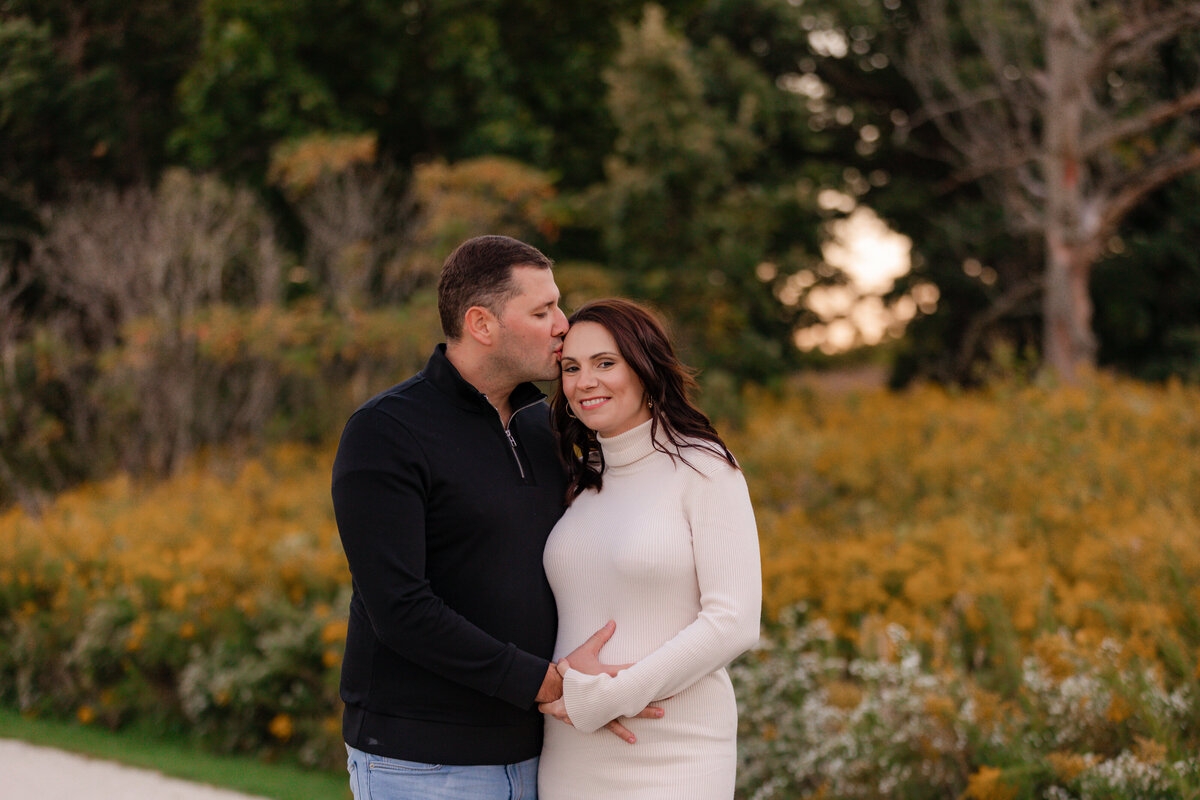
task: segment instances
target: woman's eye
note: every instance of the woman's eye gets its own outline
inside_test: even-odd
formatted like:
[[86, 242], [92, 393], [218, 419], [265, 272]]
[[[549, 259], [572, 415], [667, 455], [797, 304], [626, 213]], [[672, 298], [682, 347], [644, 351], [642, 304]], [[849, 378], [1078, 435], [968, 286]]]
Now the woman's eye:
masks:
[[561, 369], [563, 373], [571, 373], [576, 372], [578, 368], [574, 366], [565, 366]]

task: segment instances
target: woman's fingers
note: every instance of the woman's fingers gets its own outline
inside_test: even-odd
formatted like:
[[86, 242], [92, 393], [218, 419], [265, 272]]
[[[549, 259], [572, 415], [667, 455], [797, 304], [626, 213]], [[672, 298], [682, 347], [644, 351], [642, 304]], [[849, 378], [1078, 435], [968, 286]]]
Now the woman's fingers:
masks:
[[[636, 743], [636, 736], [618, 720], [614, 720], [603, 726], [609, 731], [631, 744]], [[659, 719], [663, 717], [665, 712], [661, 708], [654, 706], [648, 706], [636, 715], [637, 718]]]
[[652, 705], [647, 707], [634, 716], [638, 718], [659, 719], [663, 717], [665, 713], [663, 709]]
[[636, 743], [636, 736], [617, 720], [613, 720], [603, 727], [630, 744]]
[[567, 713], [564, 701], [560, 698], [552, 702], [540, 704], [538, 708], [541, 713], [552, 716], [569, 725], [573, 725]]

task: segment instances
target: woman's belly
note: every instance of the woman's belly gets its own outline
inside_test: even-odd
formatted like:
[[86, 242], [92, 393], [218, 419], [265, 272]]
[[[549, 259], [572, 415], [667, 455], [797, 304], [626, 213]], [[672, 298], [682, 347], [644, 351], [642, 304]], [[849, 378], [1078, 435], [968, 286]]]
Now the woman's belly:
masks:
[[663, 769], [673, 765], [681, 769], [709, 759], [725, 757], [736, 758], [737, 748], [738, 709], [729, 676], [723, 668], [707, 675], [673, 697], [657, 700], [654, 704], [665, 712], [658, 720], [624, 717], [619, 721], [638, 738], [633, 746], [602, 728], [593, 733], [583, 733], [552, 717], [546, 717], [546, 737], [540, 769], [547, 769], [547, 761], [552, 772], [562, 765], [582, 774], [599, 774], [617, 764], [653, 764]]
[[[731, 797], [736, 763], [737, 710], [733, 690], [724, 668], [704, 677], [675, 696], [654, 703], [665, 710], [663, 719], [622, 718], [620, 722], [634, 733], [638, 741], [631, 745], [604, 729], [586, 735], [551, 717], [546, 718], [546, 733], [539, 770], [539, 783], [547, 800], [563, 797], [668, 797]], [[677, 794], [689, 786], [696, 794]]]

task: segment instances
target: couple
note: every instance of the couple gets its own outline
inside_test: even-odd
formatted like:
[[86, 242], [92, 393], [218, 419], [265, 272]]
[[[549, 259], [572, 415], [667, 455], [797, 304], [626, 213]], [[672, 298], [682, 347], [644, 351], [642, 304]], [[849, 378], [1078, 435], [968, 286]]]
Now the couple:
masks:
[[[347, 422], [335, 459], [332, 490], [337, 523], [354, 582], [341, 684], [350, 784], [356, 800], [493, 800], [585, 798], [732, 798], [736, 762], [736, 704], [725, 665], [757, 641], [761, 595], [757, 533], [745, 481], [720, 437], [687, 397], [693, 383], [655, 317], [624, 299], [591, 302], [565, 319], [549, 259], [534, 247], [504, 236], [482, 236], [464, 242], [445, 261], [438, 286], [438, 305], [445, 337], [421, 373], [366, 402]], [[550, 408], [531, 380], [559, 380]]]

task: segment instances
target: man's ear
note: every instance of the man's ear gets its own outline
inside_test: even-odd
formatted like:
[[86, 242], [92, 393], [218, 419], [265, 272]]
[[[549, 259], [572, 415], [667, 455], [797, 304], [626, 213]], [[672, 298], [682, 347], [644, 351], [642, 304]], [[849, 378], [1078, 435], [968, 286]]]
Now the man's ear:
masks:
[[483, 345], [489, 346], [493, 343], [493, 339], [498, 322], [493, 312], [482, 306], [472, 306], [465, 312], [464, 321], [464, 332]]

